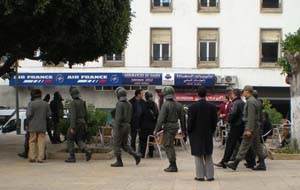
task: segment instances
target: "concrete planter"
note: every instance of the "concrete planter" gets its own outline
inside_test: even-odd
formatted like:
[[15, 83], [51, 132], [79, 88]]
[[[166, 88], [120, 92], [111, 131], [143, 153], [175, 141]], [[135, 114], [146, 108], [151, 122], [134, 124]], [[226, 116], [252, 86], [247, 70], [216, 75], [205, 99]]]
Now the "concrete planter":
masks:
[[269, 153], [269, 158], [272, 160], [300, 160], [300, 154], [294, 154], [280, 153], [276, 153], [272, 150], [270, 150]]
[[[52, 159], [65, 160], [69, 155], [66, 149], [67, 145], [64, 143], [62, 144], [54, 145], [50, 145], [50, 146], [47, 150], [47, 159]], [[108, 147], [94, 146], [90, 145], [89, 144], [88, 148], [93, 151], [92, 160], [111, 160], [114, 156], [112, 148]], [[77, 160], [85, 160], [85, 153], [82, 153], [80, 150], [76, 149], [75, 150], [76, 154], [75, 155]]]

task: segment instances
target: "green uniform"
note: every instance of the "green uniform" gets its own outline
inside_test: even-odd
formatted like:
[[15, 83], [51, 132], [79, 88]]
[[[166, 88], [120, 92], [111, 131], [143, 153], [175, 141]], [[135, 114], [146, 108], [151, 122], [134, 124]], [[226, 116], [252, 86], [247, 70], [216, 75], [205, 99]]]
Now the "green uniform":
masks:
[[[68, 131], [67, 138], [68, 150], [70, 154], [74, 154], [74, 142], [76, 142], [76, 143], [83, 152], [87, 152], [87, 149], [85, 143], [84, 144], [83, 139], [85, 132], [86, 128], [87, 114], [86, 103], [82, 100], [80, 98], [76, 98], [71, 102], [70, 109], [70, 127]], [[76, 133], [71, 133], [70, 131], [71, 127], [75, 132]]]
[[253, 133], [252, 134], [251, 137], [249, 137], [243, 136], [243, 139], [241, 144], [239, 150], [238, 154], [236, 158], [237, 160], [241, 160], [244, 159], [249, 149], [252, 148], [255, 153], [260, 159], [264, 159], [264, 155], [261, 142], [260, 141], [260, 136], [261, 116], [262, 108], [260, 103], [252, 96], [248, 98], [247, 97], [247, 101], [244, 107], [243, 119], [245, 123], [245, 131], [249, 131]]
[[178, 131], [179, 127], [178, 120], [180, 120], [181, 127], [183, 132], [187, 131], [185, 129], [185, 124], [184, 119], [185, 115], [183, 107], [181, 104], [173, 100], [169, 99], [162, 106], [161, 110], [159, 114], [158, 119], [156, 126], [155, 131], [159, 131], [163, 128], [164, 132], [163, 133], [163, 144], [165, 148], [167, 156], [170, 162], [175, 162], [176, 160], [176, 156], [174, 146], [174, 139]]
[[124, 100], [125, 101], [120, 101], [116, 104], [116, 108], [114, 122], [113, 131], [114, 151], [116, 156], [121, 156], [121, 148], [125, 151], [132, 155], [135, 154], [131, 147], [129, 146], [128, 141], [129, 134], [130, 130], [130, 126], [132, 111], [132, 107], [131, 105], [128, 101]]

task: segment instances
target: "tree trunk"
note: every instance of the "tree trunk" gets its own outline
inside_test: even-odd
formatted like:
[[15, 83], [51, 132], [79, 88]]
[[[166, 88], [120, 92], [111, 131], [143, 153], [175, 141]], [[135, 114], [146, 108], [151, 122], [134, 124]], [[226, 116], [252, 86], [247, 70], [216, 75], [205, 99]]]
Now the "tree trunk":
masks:
[[299, 146], [300, 144], [300, 72], [298, 72], [292, 75], [291, 88], [290, 86], [291, 95], [291, 118], [292, 128], [291, 126], [292, 132], [292, 137], [297, 139]]

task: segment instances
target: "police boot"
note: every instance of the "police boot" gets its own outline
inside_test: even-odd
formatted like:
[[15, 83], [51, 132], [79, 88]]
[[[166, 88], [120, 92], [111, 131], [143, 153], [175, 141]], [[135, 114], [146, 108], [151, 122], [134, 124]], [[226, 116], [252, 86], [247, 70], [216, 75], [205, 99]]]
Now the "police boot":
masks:
[[240, 161], [238, 160], [236, 160], [227, 164], [227, 167], [233, 170], [236, 170]]
[[258, 171], [266, 171], [266, 167], [264, 159], [259, 159], [259, 165], [257, 167], [253, 168], [253, 170]]
[[136, 162], [136, 165], [140, 165], [139, 164], [141, 160], [141, 156], [140, 156], [137, 154], [133, 154], [133, 156]]
[[67, 163], [75, 163], [76, 162], [75, 155], [76, 154], [70, 154], [69, 158], [64, 161]]
[[113, 164], [111, 164], [111, 167], [123, 167], [123, 163], [121, 157], [122, 156], [116, 156], [116, 162]]
[[87, 150], [85, 152], [86, 161], [89, 161], [90, 160], [92, 156], [92, 152]]
[[176, 162], [170, 162], [170, 164], [168, 168], [164, 169], [165, 172], [177, 172], [178, 170]]

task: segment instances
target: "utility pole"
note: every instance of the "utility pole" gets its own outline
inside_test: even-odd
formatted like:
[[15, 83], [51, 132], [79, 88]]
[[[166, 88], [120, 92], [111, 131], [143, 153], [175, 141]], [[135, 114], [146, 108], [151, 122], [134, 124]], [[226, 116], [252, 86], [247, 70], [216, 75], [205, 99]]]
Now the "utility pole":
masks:
[[16, 107], [15, 112], [16, 110], [15, 114], [16, 112], [16, 132], [17, 134], [21, 134], [20, 124], [19, 115], [19, 101], [18, 82], [19, 78], [18, 69], [19, 64], [18, 63], [18, 59], [15, 64], [15, 72], [16, 70], [15, 79], [15, 89], [16, 103]]

